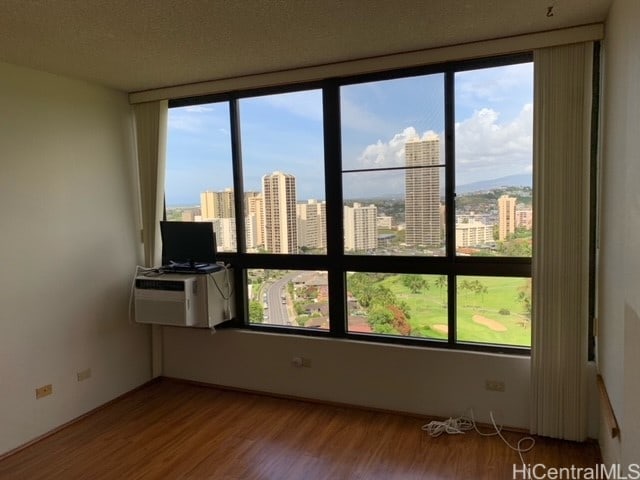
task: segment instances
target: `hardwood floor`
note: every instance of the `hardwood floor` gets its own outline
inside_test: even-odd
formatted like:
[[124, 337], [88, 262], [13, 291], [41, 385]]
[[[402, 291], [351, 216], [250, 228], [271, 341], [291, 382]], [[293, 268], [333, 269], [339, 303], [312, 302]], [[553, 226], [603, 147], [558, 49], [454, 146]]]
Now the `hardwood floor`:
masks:
[[[355, 479], [513, 479], [513, 465], [519, 463], [518, 456], [496, 437], [482, 437], [475, 433], [432, 438], [420, 429], [426, 420], [413, 417], [291, 400], [204, 387], [163, 379], [127, 396], [48, 437], [0, 461], [0, 479], [272, 479], [276, 480]], [[596, 443], [581, 444], [538, 438], [534, 450], [523, 455], [527, 464], [543, 463], [548, 466], [593, 466], [601, 460]], [[522, 435], [506, 431], [507, 440], [515, 444]]]

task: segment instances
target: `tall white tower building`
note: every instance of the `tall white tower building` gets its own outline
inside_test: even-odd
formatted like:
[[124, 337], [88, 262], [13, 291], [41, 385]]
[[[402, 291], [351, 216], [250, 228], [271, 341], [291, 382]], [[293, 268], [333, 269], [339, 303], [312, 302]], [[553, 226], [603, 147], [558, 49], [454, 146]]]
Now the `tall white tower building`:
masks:
[[352, 207], [344, 206], [344, 241], [345, 251], [362, 251], [375, 250], [377, 247], [377, 207], [374, 205], [364, 206], [356, 202]]
[[268, 252], [289, 254], [298, 253], [296, 207], [296, 183], [293, 175], [276, 171], [271, 174], [262, 177], [264, 208], [265, 247]]
[[405, 146], [405, 157], [407, 170], [405, 176], [405, 206], [406, 244], [416, 246], [438, 246], [442, 245], [441, 232], [440, 195], [440, 168], [440, 144], [438, 134], [428, 134], [425, 138], [421, 139], [416, 138], [407, 142]]
[[498, 200], [499, 235], [498, 239], [501, 241], [507, 239], [507, 237], [515, 232], [516, 222], [516, 203], [517, 199], [515, 197], [511, 197], [507, 195], [501, 195]]
[[326, 205], [325, 201], [319, 202], [310, 198], [306, 203], [300, 203], [296, 205], [298, 221], [298, 245], [301, 247], [307, 247], [315, 249], [326, 249]]

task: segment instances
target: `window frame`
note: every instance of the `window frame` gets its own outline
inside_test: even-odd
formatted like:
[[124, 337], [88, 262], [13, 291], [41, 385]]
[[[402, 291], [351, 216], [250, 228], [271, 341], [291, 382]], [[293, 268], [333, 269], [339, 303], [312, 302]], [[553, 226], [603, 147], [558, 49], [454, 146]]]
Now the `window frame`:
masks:
[[[247, 253], [244, 221], [236, 221], [237, 252], [219, 252], [218, 257], [234, 267], [236, 299], [237, 318], [225, 326], [265, 332], [450, 349], [522, 355], [530, 355], [531, 347], [465, 342], [458, 342], [456, 336], [456, 277], [461, 276], [531, 277], [531, 257], [468, 257], [456, 255], [455, 240], [455, 72], [533, 62], [533, 52], [521, 53], [445, 63], [333, 78], [320, 81], [278, 86], [169, 100], [169, 108], [220, 102], [229, 102], [234, 197], [236, 218], [244, 218], [244, 187], [239, 102], [245, 98], [318, 89], [322, 90], [324, 162], [327, 249], [325, 254], [293, 254]], [[433, 74], [444, 74], [444, 110], [445, 233], [445, 256], [377, 256], [359, 255], [345, 252], [343, 233], [342, 149], [340, 103], [340, 86]], [[389, 273], [412, 273], [448, 276], [447, 307], [449, 333], [446, 341], [417, 337], [349, 332], [347, 326], [346, 272], [374, 272]], [[248, 320], [247, 273], [249, 269], [300, 270], [322, 270], [328, 273], [330, 331], [297, 327], [262, 324], [250, 324]]]

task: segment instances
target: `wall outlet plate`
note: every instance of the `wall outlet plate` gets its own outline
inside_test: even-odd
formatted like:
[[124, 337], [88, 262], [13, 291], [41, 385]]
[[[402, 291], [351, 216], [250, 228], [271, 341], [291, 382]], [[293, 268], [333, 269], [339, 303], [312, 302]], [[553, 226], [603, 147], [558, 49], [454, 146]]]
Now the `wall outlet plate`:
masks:
[[82, 371], [77, 372], [77, 380], [78, 382], [83, 381], [89, 378], [90, 378], [92, 373], [90, 368], [89, 368]]
[[52, 394], [52, 384], [47, 384], [49, 385], [45, 385], [38, 388], [36, 388], [36, 399], [40, 399], [41, 398]]
[[495, 380], [485, 380], [485, 389], [491, 391], [500, 392], [504, 392], [505, 390], [505, 384], [503, 381]]

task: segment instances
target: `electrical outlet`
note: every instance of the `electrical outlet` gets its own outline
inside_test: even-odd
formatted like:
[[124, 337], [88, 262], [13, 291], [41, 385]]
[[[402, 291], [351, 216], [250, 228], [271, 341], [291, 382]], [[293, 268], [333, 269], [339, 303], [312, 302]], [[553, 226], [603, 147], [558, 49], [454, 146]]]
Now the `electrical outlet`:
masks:
[[504, 392], [505, 390], [505, 384], [503, 381], [493, 380], [485, 380], [485, 389], [491, 391], [500, 392]]
[[311, 366], [311, 359], [309, 358], [304, 357], [300, 356], [294, 356], [291, 360], [291, 364], [293, 367], [300, 368], [310, 368]]
[[52, 384], [48, 384], [38, 388], [36, 388], [36, 399], [40, 399], [41, 398], [52, 394]]
[[92, 373], [90, 368], [84, 370], [83, 371], [77, 372], [77, 380], [78, 382], [83, 381], [89, 378], [90, 378]]

